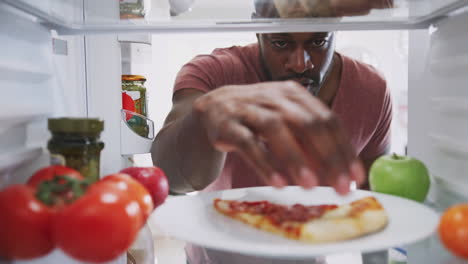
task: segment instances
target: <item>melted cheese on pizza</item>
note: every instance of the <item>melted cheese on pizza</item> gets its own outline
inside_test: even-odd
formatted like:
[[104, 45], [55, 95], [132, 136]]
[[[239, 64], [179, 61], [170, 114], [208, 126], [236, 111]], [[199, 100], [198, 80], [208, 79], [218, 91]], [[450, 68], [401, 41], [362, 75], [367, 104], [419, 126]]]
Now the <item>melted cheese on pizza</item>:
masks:
[[290, 238], [307, 242], [323, 242], [338, 241], [353, 238], [383, 229], [387, 223], [387, 216], [382, 207], [374, 197], [367, 197], [351, 203], [342, 205], [315, 205], [309, 206], [298, 204], [290, 206], [274, 204], [267, 201], [258, 201], [252, 202], [215, 199], [214, 206], [218, 211], [230, 217], [241, 221], [254, 227]]

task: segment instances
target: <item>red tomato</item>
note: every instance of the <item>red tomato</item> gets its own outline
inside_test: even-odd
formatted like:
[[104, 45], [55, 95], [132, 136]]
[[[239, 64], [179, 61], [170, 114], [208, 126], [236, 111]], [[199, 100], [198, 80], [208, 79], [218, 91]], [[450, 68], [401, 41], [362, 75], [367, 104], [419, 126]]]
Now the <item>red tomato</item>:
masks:
[[169, 191], [169, 187], [168, 180], [163, 170], [157, 167], [128, 167], [120, 172], [128, 174], [131, 176], [143, 185], [150, 193], [153, 200], [154, 208], [156, 208], [164, 202], [168, 195]]
[[24, 185], [13, 185], [0, 192], [0, 256], [9, 259], [31, 259], [45, 255], [52, 250], [54, 246], [50, 231], [50, 225], [53, 215], [53, 211], [37, 200], [34, 195], [34, 188]]
[[117, 188], [115, 184], [110, 183], [106, 184], [102, 183], [90, 188], [85, 195], [81, 197], [73, 203], [59, 211], [54, 219], [54, 223], [52, 229], [53, 237], [57, 247], [61, 248], [65, 253], [78, 260], [92, 262], [104, 262], [112, 260], [126, 251], [132, 244], [143, 222], [141, 209], [137, 201], [128, 194]]
[[51, 166], [45, 167], [39, 170], [32, 175], [29, 179], [27, 183], [27, 185], [34, 187], [36, 187], [43, 181], [47, 180], [51, 180], [56, 176], [67, 176], [74, 179], [84, 179], [84, 177], [77, 171], [71, 168], [65, 166], [59, 165], [53, 165]]
[[441, 240], [444, 245], [448, 249], [453, 253], [461, 258], [468, 259], [468, 203], [466, 204], [462, 204], [456, 205], [452, 207], [445, 211], [439, 223], [438, 232]]
[[152, 199], [149, 193], [146, 188], [127, 174], [121, 173], [115, 173], [117, 174], [112, 174], [104, 177], [101, 181], [90, 187], [94, 189], [94, 186], [104, 182], [111, 182], [117, 184], [117, 188], [121, 189], [126, 192], [137, 201], [140, 206], [143, 216], [145, 222], [153, 210], [153, 204]]
[[[122, 92], [122, 108], [129, 111], [134, 112], [136, 111], [135, 107], [135, 103], [131, 96], [124, 92]], [[126, 122], [134, 116], [130, 114], [126, 114]]]

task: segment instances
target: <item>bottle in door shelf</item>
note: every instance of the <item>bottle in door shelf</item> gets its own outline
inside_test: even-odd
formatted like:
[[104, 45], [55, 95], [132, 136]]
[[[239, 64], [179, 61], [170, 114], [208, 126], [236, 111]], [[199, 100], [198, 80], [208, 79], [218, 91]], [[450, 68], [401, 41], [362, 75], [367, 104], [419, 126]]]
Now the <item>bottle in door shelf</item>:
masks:
[[119, 0], [120, 12], [120, 18], [123, 19], [139, 19], [144, 18], [145, 13], [144, 6], [144, 0]]
[[144, 84], [146, 80], [145, 76], [137, 75], [122, 75], [122, 103], [123, 109], [140, 114], [138, 115], [132, 115], [126, 114], [126, 120], [127, 124], [131, 127], [133, 131], [143, 137], [148, 137], [149, 133], [149, 129], [146, 118], [147, 116], [147, 93]]

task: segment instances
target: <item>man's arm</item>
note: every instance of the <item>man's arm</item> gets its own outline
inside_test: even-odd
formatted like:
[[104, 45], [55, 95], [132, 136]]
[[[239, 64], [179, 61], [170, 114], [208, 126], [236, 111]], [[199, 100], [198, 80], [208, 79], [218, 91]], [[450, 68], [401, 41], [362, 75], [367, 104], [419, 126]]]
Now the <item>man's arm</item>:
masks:
[[[301, 0], [297, 1], [283, 0], [264, 0], [267, 1], [273, 1], [277, 14], [282, 18], [316, 17], [332, 17], [355, 16], [367, 15], [373, 9], [385, 9], [394, 7], [393, 0]], [[269, 5], [263, 4], [263, 10], [258, 11], [268, 14], [273, 14], [272, 10], [266, 9]]]
[[218, 176], [224, 164], [226, 154], [213, 148], [207, 137], [204, 133], [199, 122], [194, 119], [192, 112], [192, 105], [195, 100], [205, 93], [194, 89], [184, 89], [175, 93], [173, 99], [173, 106], [165, 121], [164, 125], [156, 137], [151, 151], [154, 164], [162, 168], [166, 173], [169, 179], [171, 192], [178, 193], [184, 193], [205, 188]]

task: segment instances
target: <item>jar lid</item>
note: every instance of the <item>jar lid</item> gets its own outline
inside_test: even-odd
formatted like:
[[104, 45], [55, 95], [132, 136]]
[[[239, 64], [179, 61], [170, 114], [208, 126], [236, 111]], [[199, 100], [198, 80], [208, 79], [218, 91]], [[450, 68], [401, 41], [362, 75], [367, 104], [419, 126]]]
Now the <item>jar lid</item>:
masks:
[[79, 133], [95, 135], [99, 135], [103, 130], [104, 126], [104, 122], [96, 118], [49, 118], [48, 121], [48, 128], [51, 132], [74, 133]]
[[145, 77], [141, 75], [122, 75], [122, 80], [125, 81], [146, 81], [146, 77]]

